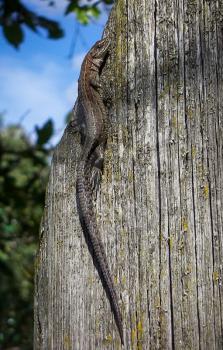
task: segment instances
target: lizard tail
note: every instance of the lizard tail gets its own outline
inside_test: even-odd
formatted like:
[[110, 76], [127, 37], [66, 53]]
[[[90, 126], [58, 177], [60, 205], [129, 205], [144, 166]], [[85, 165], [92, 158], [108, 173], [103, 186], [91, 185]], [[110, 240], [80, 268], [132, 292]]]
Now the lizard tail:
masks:
[[76, 186], [77, 200], [78, 211], [81, 224], [89, 250], [92, 256], [95, 265], [97, 269], [105, 291], [109, 300], [110, 304], [120, 336], [122, 345], [124, 344], [122, 320], [121, 314], [118, 303], [118, 299], [108, 264], [104, 248], [100, 238], [96, 220], [96, 216], [94, 212], [92, 194], [90, 187], [89, 180], [87, 175], [89, 166], [88, 162], [94, 148], [94, 143], [88, 142], [90, 143], [85, 143], [82, 155], [77, 170], [77, 182]]

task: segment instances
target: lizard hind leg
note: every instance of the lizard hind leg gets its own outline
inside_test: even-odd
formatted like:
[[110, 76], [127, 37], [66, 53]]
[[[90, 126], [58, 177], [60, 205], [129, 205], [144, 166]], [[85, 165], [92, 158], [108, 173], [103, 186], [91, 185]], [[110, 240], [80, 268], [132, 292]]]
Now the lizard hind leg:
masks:
[[81, 137], [81, 143], [84, 144], [84, 141], [86, 137], [86, 124], [84, 116], [83, 108], [80, 102], [77, 100], [73, 109], [72, 113], [72, 117], [69, 123], [69, 125], [75, 133], [80, 133]]

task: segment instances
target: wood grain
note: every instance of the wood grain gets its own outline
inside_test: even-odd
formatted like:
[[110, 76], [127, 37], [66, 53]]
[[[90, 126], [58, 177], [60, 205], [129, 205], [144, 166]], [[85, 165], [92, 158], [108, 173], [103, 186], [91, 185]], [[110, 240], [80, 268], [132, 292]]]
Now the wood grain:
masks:
[[[110, 120], [110, 134], [106, 152], [104, 172], [96, 203], [98, 222], [120, 300], [124, 323], [125, 349], [147, 350], [154, 349], [221, 350], [223, 346], [223, 290], [222, 286], [223, 256], [223, 82], [223, 0], [118, 0], [105, 29], [112, 39], [111, 53], [103, 74], [103, 89]], [[35, 326], [34, 349], [45, 349], [86, 350], [91, 349], [121, 349], [120, 340], [107, 299], [85, 243], [78, 218], [75, 198], [76, 164], [80, 150], [78, 135], [74, 135], [68, 127], [55, 152], [47, 191], [45, 211], [41, 227], [40, 249], [36, 261]]]

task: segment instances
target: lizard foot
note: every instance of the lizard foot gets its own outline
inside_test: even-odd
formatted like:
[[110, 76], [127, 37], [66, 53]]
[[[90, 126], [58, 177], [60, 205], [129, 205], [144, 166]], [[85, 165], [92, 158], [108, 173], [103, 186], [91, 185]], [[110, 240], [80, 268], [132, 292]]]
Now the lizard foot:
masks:
[[97, 167], [93, 167], [91, 176], [90, 181], [90, 187], [92, 192], [95, 191], [97, 192], [99, 190], [99, 186], [101, 181], [102, 171], [98, 168]]

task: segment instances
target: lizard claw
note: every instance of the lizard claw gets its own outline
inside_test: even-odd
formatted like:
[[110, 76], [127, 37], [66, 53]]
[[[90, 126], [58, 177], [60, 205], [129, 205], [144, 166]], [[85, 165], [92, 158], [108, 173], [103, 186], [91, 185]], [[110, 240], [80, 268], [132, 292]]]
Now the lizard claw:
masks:
[[98, 168], [94, 167], [92, 170], [91, 178], [90, 181], [90, 185], [92, 192], [95, 191], [97, 192], [99, 190], [99, 186], [101, 181], [102, 171]]

